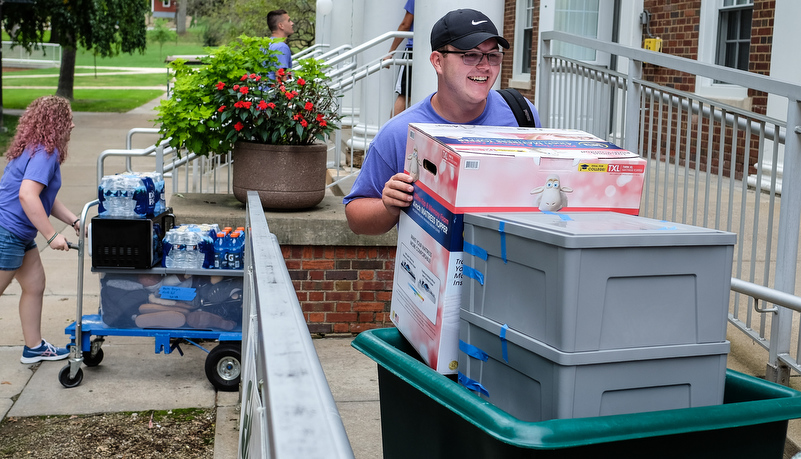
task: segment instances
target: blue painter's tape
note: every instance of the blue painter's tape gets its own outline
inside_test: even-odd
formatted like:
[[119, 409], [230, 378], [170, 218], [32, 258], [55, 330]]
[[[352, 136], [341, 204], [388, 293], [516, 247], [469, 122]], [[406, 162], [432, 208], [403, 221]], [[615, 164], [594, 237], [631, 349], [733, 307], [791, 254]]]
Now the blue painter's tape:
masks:
[[471, 267], [466, 265], [462, 265], [463, 276], [464, 275], [470, 278], [474, 279], [479, 282], [480, 285], [484, 286], [484, 274], [479, 271]]
[[488, 354], [479, 348], [475, 346], [465, 342], [463, 340], [459, 340], [459, 349], [466, 354], [471, 357], [486, 362], [488, 359]]
[[477, 392], [488, 397], [490, 396], [489, 393], [485, 387], [477, 381], [471, 379], [459, 371], [457, 378], [459, 383], [465, 387], [472, 391]]
[[573, 219], [568, 215], [555, 212], [551, 211], [542, 211], [543, 214], [552, 215], [559, 217], [561, 220], [566, 221], [573, 221]]
[[488, 254], [486, 250], [478, 246], [469, 243], [465, 241], [464, 244], [464, 252], [481, 259], [487, 262]]
[[505, 362], [508, 363], [508, 352], [506, 334], [509, 328], [507, 324], [503, 324], [500, 331], [500, 335], [502, 350], [502, 357]]
[[501, 247], [501, 255], [502, 259], [505, 264], [507, 263], [506, 250], [505, 224], [502, 220], [499, 224], [499, 228]]
[[180, 301], [191, 301], [195, 298], [196, 294], [196, 289], [192, 288], [183, 287], [167, 286], [161, 286], [159, 290], [159, 296], [163, 299], [168, 299]]

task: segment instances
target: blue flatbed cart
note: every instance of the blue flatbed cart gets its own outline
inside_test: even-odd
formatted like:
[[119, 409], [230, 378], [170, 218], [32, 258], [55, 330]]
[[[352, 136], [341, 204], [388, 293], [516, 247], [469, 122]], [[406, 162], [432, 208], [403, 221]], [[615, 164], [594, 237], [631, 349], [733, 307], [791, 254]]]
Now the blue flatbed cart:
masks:
[[[161, 328], [117, 327], [108, 325], [100, 314], [83, 314], [83, 283], [86, 215], [91, 207], [99, 203], [95, 200], [85, 205], [81, 215], [81, 232], [78, 244], [70, 244], [70, 248], [78, 250], [78, 269], [77, 312], [75, 322], [66, 327], [65, 332], [70, 338], [70, 355], [67, 365], [59, 371], [59, 381], [66, 388], [79, 386], [83, 379], [81, 364], [91, 367], [99, 365], [104, 357], [102, 346], [106, 336], [125, 336], [152, 337], [155, 341], [155, 353], [170, 354], [175, 349], [183, 356], [180, 343], [190, 343], [206, 352], [205, 371], [209, 380], [216, 389], [223, 391], [237, 391], [239, 386], [241, 370], [241, 327], [228, 331], [211, 328]], [[242, 270], [172, 269], [163, 268], [142, 269], [92, 268], [93, 272], [115, 275], [197, 275], [213, 277], [240, 278], [244, 275]], [[209, 350], [199, 342], [213, 341], [219, 343]]]

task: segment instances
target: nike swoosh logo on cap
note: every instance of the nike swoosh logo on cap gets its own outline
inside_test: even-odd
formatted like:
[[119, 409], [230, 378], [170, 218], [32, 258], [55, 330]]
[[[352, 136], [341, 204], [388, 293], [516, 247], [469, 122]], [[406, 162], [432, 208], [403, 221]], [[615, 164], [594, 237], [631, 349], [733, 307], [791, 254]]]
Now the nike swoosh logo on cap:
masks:
[[473, 26], [477, 25], [487, 22], [487, 20], [478, 21], [474, 21], [473, 19], [472, 24]]

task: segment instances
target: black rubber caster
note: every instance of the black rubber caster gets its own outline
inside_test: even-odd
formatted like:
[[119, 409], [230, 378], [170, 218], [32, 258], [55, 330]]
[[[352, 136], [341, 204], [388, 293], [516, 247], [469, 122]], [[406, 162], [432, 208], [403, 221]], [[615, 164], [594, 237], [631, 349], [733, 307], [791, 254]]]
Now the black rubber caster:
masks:
[[241, 372], [241, 342], [223, 342], [210, 351], [205, 362], [205, 371], [208, 379], [217, 390], [222, 391], [237, 391], [239, 388]]

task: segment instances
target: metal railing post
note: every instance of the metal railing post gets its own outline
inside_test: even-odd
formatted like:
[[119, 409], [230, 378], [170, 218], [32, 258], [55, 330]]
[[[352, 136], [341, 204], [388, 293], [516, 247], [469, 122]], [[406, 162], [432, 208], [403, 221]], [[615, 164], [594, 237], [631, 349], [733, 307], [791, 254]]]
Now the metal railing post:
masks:
[[551, 40], [544, 39], [541, 46], [542, 58], [539, 70], [539, 81], [537, 84], [537, 91], [536, 106], [539, 113], [541, 122], [548, 123], [550, 112], [551, 86], [552, 70], [552, 59], [550, 55], [551, 49]]
[[[796, 268], [798, 261], [799, 223], [801, 219], [801, 188], [794, 179], [783, 181], [782, 202], [779, 218], [779, 233], [783, 236], [778, 238], [775, 281], [774, 288], [784, 292], [793, 293], [795, 289]], [[789, 384], [790, 367], [779, 360], [780, 356], [789, 354], [792, 332], [792, 311], [780, 306], [778, 313], [773, 317], [774, 321], [771, 326], [771, 345], [769, 349], [769, 360], [766, 370], [766, 379], [783, 384]], [[798, 128], [801, 124], [801, 102], [790, 100], [788, 104], [787, 119], [787, 132], [785, 138], [784, 175], [788, 177], [799, 177], [801, 173], [801, 136], [798, 132]]]
[[639, 82], [642, 77], [642, 61], [629, 58], [629, 72], [627, 82], [627, 92], [624, 125], [624, 143], [623, 148], [633, 152], [639, 151], [639, 141], [640, 111], [640, 94], [641, 86]]

